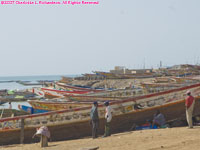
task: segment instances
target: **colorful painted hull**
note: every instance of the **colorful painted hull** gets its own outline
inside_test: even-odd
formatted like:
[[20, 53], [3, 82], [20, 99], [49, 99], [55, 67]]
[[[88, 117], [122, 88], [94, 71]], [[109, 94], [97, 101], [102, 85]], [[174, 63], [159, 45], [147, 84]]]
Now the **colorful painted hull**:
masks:
[[[112, 111], [113, 117], [111, 123], [111, 127], [112, 133], [114, 133], [128, 130], [132, 127], [133, 123], [140, 124], [144, 123], [148, 119], [152, 119], [155, 112], [159, 109], [165, 116], [167, 121], [172, 120], [183, 117], [185, 117], [185, 109], [184, 100], [186, 95], [186, 91], [190, 90], [194, 97], [199, 98], [200, 96], [200, 84], [193, 85], [171, 90], [137, 97], [119, 101], [117, 102], [113, 102], [110, 104]], [[0, 144], [10, 144], [19, 143], [20, 131], [20, 125], [22, 117], [25, 121], [25, 143], [33, 142], [32, 136], [35, 132], [35, 128], [43, 125], [48, 126], [52, 136], [52, 140], [64, 140], [78, 138], [91, 135], [91, 126], [89, 125], [90, 117], [90, 113], [91, 107], [84, 107], [71, 110], [67, 110], [57, 111], [40, 114], [23, 116], [11, 118], [0, 119]], [[104, 130], [105, 121], [104, 117], [105, 111], [105, 107], [100, 104], [98, 108], [100, 120], [99, 129], [99, 134], [103, 134]], [[193, 115], [200, 115], [200, 101], [196, 99], [195, 106]], [[141, 104], [143, 107], [143, 109], [135, 109], [134, 106], [136, 104]]]
[[45, 113], [49, 111], [47, 110], [35, 109], [32, 107], [27, 106], [23, 105], [18, 105], [18, 107], [19, 109], [29, 113], [32, 114]]
[[34, 100], [30, 100], [28, 101], [31, 106], [35, 109], [46, 110], [51, 111], [62, 110], [71, 109], [90, 106], [94, 103], [90, 102], [85, 103], [83, 102], [66, 102], [68, 101], [64, 102], [66, 101], [60, 102], [62, 101], [58, 102], [52, 101], [51, 100], [45, 101]]

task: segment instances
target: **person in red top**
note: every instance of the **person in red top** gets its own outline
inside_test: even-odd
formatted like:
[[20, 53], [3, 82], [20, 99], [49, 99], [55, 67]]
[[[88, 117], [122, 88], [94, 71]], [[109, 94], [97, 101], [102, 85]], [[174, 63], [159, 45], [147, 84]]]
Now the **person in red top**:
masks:
[[186, 117], [189, 127], [189, 128], [193, 128], [193, 124], [192, 119], [193, 112], [195, 101], [194, 97], [192, 96], [190, 91], [187, 91], [187, 97], [185, 102], [186, 110]]

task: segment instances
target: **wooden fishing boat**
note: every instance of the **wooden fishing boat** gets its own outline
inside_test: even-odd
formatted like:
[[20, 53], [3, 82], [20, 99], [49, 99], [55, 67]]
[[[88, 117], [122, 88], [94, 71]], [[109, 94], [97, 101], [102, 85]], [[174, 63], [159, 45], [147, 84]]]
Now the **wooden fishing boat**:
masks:
[[55, 99], [53, 100], [28, 100], [28, 103], [35, 109], [45, 110], [52, 111], [58, 110], [71, 109], [90, 106], [94, 103], [92, 102], [76, 102], [78, 101], [74, 102], [65, 100], [59, 100]]
[[97, 75], [101, 76], [105, 78], [112, 79], [117, 79], [118, 77], [117, 78], [116, 74], [108, 72], [95, 71], [94, 73]]
[[113, 97], [99, 96], [87, 96], [81, 95], [75, 96], [77, 95], [73, 96], [75, 95], [66, 95], [65, 97], [70, 100], [73, 101], [92, 102], [97, 101], [106, 102], [104, 101], [109, 101], [114, 102], [112, 101], [117, 101], [125, 99], [128, 99], [128, 97]]
[[48, 110], [36, 109], [35, 109], [32, 107], [27, 106], [23, 105], [18, 105], [19, 110], [26, 112], [30, 114], [35, 114], [48, 112]]
[[[89, 124], [90, 118], [90, 114], [91, 106], [89, 107], [77, 108], [70, 110], [66, 110], [49, 112], [41, 114], [22, 116], [11, 118], [0, 119], [0, 144], [10, 144], [19, 143], [20, 139], [20, 132], [21, 124], [24, 120], [25, 124], [24, 131], [24, 143], [33, 142], [32, 136], [35, 132], [36, 127], [39, 127], [44, 125], [48, 127], [51, 133], [53, 141], [58, 140], [64, 140], [69, 139], [78, 138], [91, 135], [91, 127]], [[110, 103], [112, 110], [113, 118], [111, 123], [111, 127], [112, 133], [114, 133], [128, 130], [132, 127], [133, 123], [139, 124], [144, 123], [148, 119], [152, 119], [155, 112], [159, 109], [165, 116], [167, 121], [182, 117], [185, 117], [185, 107], [184, 103], [185, 101], [186, 91], [190, 90], [192, 94], [195, 98], [199, 98], [200, 96], [200, 84], [196, 84], [194, 85], [190, 85], [183, 87], [161, 92], [155, 93], [119, 101]], [[105, 108], [103, 105], [99, 105], [98, 109], [99, 111], [100, 121], [99, 132], [101, 135], [104, 131], [105, 120], [104, 118]], [[200, 101], [196, 99], [194, 112], [193, 116], [194, 115], [200, 115]], [[143, 109], [135, 109], [135, 104], [141, 104], [143, 107]]]
[[97, 92], [101, 92], [106, 90], [103, 89], [93, 89], [90, 87], [77, 86], [69, 85], [62, 83], [56, 83], [56, 85], [60, 86], [66, 89], [66, 90], [75, 91], [84, 91]]
[[0, 109], [0, 118], [4, 118], [18, 116], [26, 115], [29, 113], [20, 110], [12, 109]]
[[60, 99], [42, 100], [28, 100], [29, 104], [35, 109], [42, 110], [54, 111], [57, 110], [70, 109], [83, 107], [90, 106], [92, 105], [94, 101], [98, 101], [98, 103], [102, 104], [106, 101], [115, 102], [113, 101], [118, 101], [129, 98], [127, 97], [107, 97], [89, 96], [68, 96], [64, 99]]
[[55, 98], [56, 99], [36, 100], [28, 100], [29, 104], [35, 109], [52, 111], [53, 109], [54, 111], [56, 110], [71, 109], [81, 107], [90, 106], [92, 105], [94, 101], [98, 101], [100, 104], [105, 102], [106, 101], [115, 102], [113, 101], [118, 101], [129, 98], [127, 97], [108, 97], [90, 96], [78, 96], [68, 95], [64, 97], [66, 98], [59, 99]]
[[154, 83], [180, 83], [178, 84], [183, 83], [183, 84], [186, 83], [194, 83], [200, 81], [196, 79], [194, 79], [191, 77], [158, 77], [154, 79]]
[[145, 82], [147, 83], [141, 83], [141, 86], [146, 87], [162, 87], [160, 88], [167, 87], [171, 87], [172, 88], [177, 87], [181, 87], [185, 84], [170, 83], [149, 83]]
[[58, 97], [63, 97], [65, 95], [77, 95], [90, 93], [92, 91], [71, 91], [61, 90], [46, 88], [41, 88], [41, 90], [46, 94], [44, 95], [48, 95]]
[[105, 97], [123, 97], [121, 98], [128, 97], [132, 97], [142, 95], [147, 94], [145, 90], [141, 88], [136, 88], [132, 89], [119, 89], [115, 90], [107, 91], [97, 93], [93, 93], [83, 94], [86, 96], [90, 96]]
[[109, 72], [104, 72], [96, 71], [93, 73], [97, 73], [95, 74], [103, 77], [107, 79], [127, 79], [142, 78], [150, 78], [155, 77], [158, 75], [151, 73], [147, 73], [133, 74], [117, 74]]

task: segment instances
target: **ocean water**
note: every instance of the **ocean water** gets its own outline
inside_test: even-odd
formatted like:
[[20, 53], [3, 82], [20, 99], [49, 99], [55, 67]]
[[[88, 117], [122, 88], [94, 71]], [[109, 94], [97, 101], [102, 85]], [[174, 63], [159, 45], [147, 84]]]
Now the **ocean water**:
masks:
[[[25, 86], [21, 84], [19, 84], [15, 82], [1, 82], [4, 81], [24, 81], [37, 82], [39, 80], [55, 80], [57, 81], [61, 79], [63, 77], [61, 76], [74, 77], [78, 75], [49, 75], [47, 76], [20, 76], [0, 77], [0, 91], [1, 89], [16, 90], [21, 90], [28, 89], [34, 87], [42, 87], [40, 86], [35, 86], [37, 85], [31, 86]], [[18, 109], [18, 105], [24, 105], [29, 106], [31, 105], [27, 102], [12, 102], [12, 108], [14, 109]], [[9, 108], [9, 104], [8, 103], [4, 103], [6, 104], [0, 105], [0, 109]]]
[[62, 76], [68, 76], [66, 75], [44, 75], [42, 76], [14, 76], [0, 77], [0, 81], [12, 81], [10, 80], [18, 81], [16, 80], [25, 81], [29, 81], [33, 82], [31, 81], [44, 80], [60, 80]]
[[15, 82], [1, 82], [4, 81], [25, 81], [36, 82], [40, 80], [59, 80], [63, 77], [61, 76], [74, 77], [78, 75], [47, 75], [45, 76], [14, 76], [4, 77], [0, 77], [0, 90], [3, 89], [13, 90], [20, 89], [18, 90], [26, 89], [34, 87], [39, 87], [37, 86], [26, 86], [19, 84]]

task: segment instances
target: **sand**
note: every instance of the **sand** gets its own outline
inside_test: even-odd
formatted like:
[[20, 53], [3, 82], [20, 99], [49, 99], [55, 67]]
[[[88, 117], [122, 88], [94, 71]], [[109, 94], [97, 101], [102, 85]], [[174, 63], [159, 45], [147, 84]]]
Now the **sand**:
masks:
[[83, 150], [83, 148], [97, 147], [98, 146], [100, 150], [200, 150], [200, 127], [196, 127], [193, 129], [187, 129], [186, 127], [176, 128], [160, 129], [152, 130], [134, 131], [121, 133], [119, 134], [115, 134], [110, 137], [108, 137], [104, 138], [100, 137], [97, 139], [88, 138], [82, 139], [65, 141], [55, 142], [49, 142], [49, 147], [45, 148], [40, 148], [40, 144], [39, 143], [19, 145], [13, 145], [0, 147], [0, 149], [9, 150], [36, 150], [40, 149], [49, 150]]

